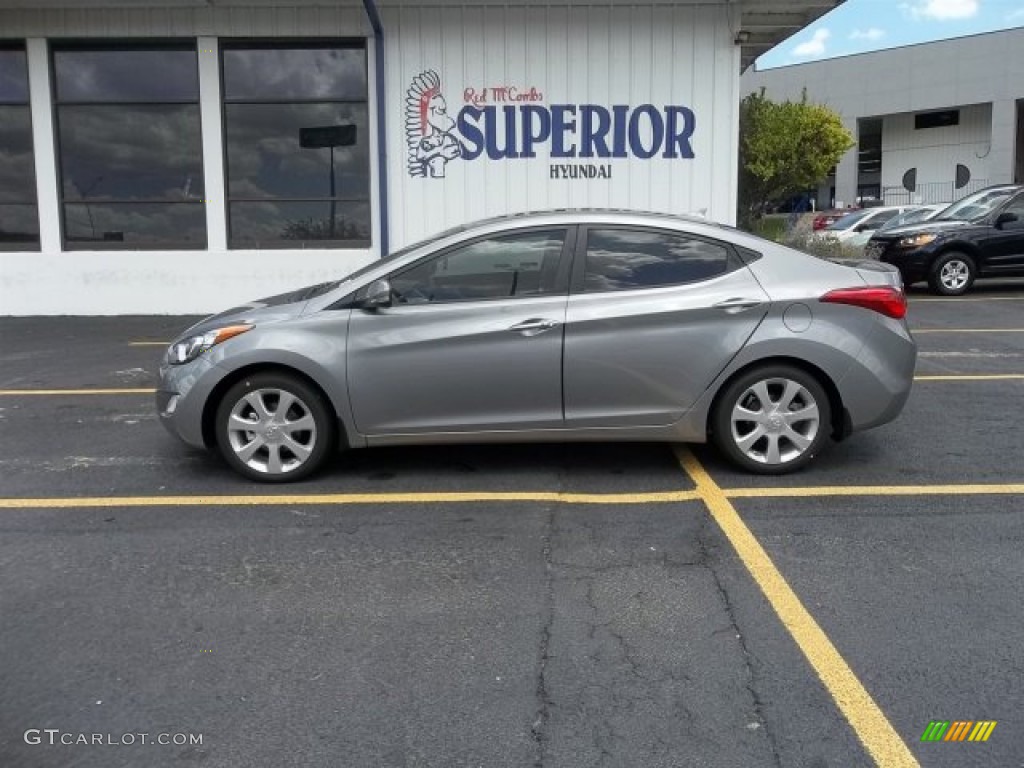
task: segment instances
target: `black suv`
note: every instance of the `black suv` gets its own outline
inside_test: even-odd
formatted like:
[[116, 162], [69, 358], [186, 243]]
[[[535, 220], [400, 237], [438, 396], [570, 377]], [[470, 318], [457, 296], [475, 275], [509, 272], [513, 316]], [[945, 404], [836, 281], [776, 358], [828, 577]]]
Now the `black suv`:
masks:
[[1003, 185], [986, 188], [963, 199], [943, 210], [934, 218], [925, 222], [878, 232], [870, 240], [865, 250], [865, 255], [896, 266], [901, 272], [905, 285], [926, 280], [933, 291], [945, 295], [965, 294], [976, 278], [1003, 277], [1024, 277], [1024, 185]]

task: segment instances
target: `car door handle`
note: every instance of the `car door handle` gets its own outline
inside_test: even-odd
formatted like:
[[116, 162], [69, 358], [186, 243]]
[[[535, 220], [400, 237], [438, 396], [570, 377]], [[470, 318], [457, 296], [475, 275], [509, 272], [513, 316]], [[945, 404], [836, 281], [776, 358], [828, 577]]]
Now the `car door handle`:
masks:
[[522, 322], [512, 326], [508, 330], [512, 332], [518, 332], [528, 336], [540, 334], [557, 326], [558, 322], [554, 320], [534, 318]]
[[721, 309], [731, 314], [737, 313], [760, 306], [763, 302], [757, 299], [740, 298], [738, 297], [729, 299], [713, 304], [714, 308]]

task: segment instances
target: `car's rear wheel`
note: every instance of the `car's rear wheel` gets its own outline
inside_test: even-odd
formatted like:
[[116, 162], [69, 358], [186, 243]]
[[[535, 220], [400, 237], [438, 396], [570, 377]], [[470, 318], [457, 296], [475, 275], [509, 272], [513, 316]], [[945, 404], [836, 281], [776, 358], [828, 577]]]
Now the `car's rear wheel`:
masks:
[[830, 433], [831, 409], [825, 390], [815, 377], [799, 368], [785, 365], [773, 365], [752, 369], [734, 380], [719, 397], [712, 416], [712, 439], [725, 456], [745, 470], [761, 474], [782, 474], [802, 468], [821, 450]]
[[259, 373], [244, 378], [228, 390], [217, 409], [215, 426], [218, 446], [227, 463], [239, 473], [251, 479], [266, 482], [286, 482], [303, 478], [319, 469], [327, 458], [335, 443], [335, 421], [330, 407], [319, 392], [297, 377], [281, 373]]
[[976, 275], [976, 268], [974, 262], [968, 255], [957, 252], [949, 252], [938, 258], [932, 267], [929, 279], [929, 285], [935, 293], [952, 296], [966, 293], [974, 282]]

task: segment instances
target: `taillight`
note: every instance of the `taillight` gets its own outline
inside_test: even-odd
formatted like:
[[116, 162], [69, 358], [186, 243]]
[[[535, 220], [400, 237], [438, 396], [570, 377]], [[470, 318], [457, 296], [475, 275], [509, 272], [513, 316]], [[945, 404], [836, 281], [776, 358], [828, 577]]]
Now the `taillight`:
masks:
[[820, 302], [852, 305], [878, 312], [890, 318], [901, 319], [905, 317], [907, 309], [907, 303], [905, 293], [900, 289], [889, 287], [870, 287], [866, 286], [833, 290], [821, 297]]

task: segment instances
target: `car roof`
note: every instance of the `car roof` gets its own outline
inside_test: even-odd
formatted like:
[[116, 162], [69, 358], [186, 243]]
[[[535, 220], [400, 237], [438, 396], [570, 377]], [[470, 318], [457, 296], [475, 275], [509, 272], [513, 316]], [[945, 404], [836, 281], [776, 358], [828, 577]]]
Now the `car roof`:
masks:
[[612, 219], [627, 218], [650, 221], [684, 221], [694, 223], [718, 225], [714, 222], [698, 214], [688, 213], [671, 214], [669, 213], [617, 208], [579, 207], [577, 208], [564, 208], [542, 209], [498, 215], [470, 222], [465, 226], [473, 228], [533, 218], [561, 218], [568, 222], [575, 222], [600, 220], [605, 218]]

